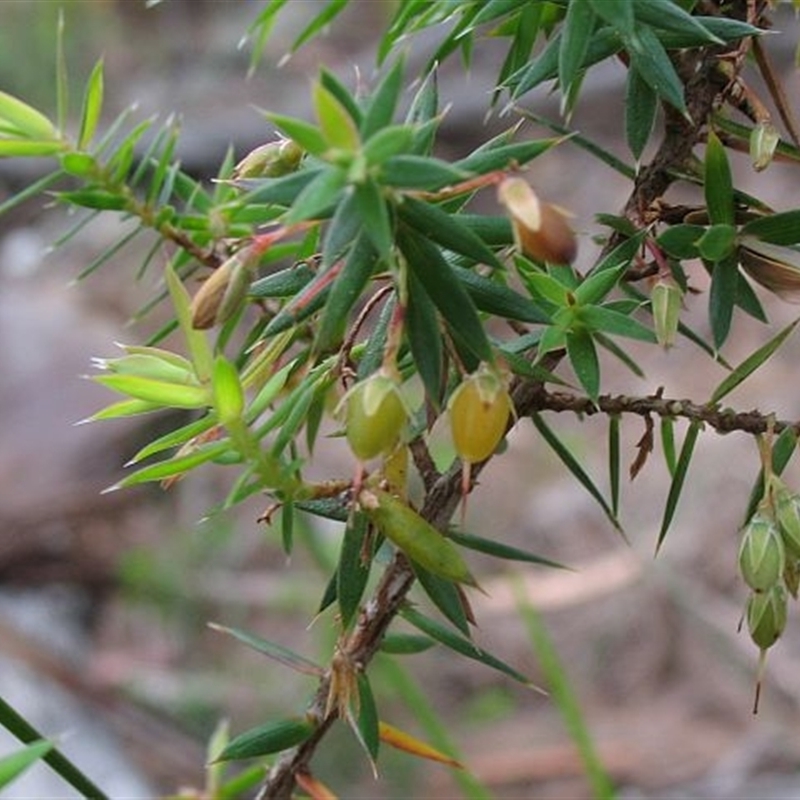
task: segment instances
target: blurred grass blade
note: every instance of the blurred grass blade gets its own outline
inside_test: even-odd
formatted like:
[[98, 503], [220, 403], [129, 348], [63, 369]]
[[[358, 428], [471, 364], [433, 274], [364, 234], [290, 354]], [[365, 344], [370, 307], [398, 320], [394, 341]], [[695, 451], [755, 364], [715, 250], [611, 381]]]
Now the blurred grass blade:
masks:
[[618, 517], [619, 509], [620, 479], [620, 424], [621, 422], [619, 414], [613, 414], [609, 417], [608, 424], [608, 461], [611, 501], [610, 505], [612, 513], [615, 518]]
[[316, 676], [322, 675], [324, 669], [312, 661], [279, 644], [267, 640], [237, 628], [233, 628], [213, 623], [207, 623], [211, 629], [231, 636], [246, 645], [274, 660], [300, 673]]
[[322, 32], [336, 16], [344, 10], [349, 0], [327, 0], [327, 4], [314, 15], [311, 21], [296, 38], [291, 45], [290, 52], [294, 53], [305, 43], [312, 39]]
[[526, 598], [519, 581], [514, 581], [513, 587], [519, 612], [526, 626], [532, 648], [536, 654], [551, 693], [553, 700], [561, 715], [568, 733], [578, 751], [595, 798], [599, 800], [612, 800], [617, 796], [612, 783], [598, 755], [581, 708], [581, 704], [567, 676], [567, 669], [560, 659], [553, 643], [539, 614]]
[[616, 516], [601, 493], [573, 455], [538, 413], [533, 413], [531, 418], [536, 428], [567, 468], [579, 482], [599, 504], [614, 527], [621, 533], [623, 532], [620, 524]]
[[69, 81], [64, 44], [64, 33], [65, 27], [64, 10], [62, 6], [59, 10], [56, 37], [56, 55], [55, 59], [56, 71], [55, 79], [56, 87], [56, 104], [57, 108], [56, 119], [56, 126], [59, 132], [64, 133], [68, 117]]
[[407, 604], [402, 607], [400, 612], [401, 616], [421, 631], [457, 653], [490, 667], [504, 674], [518, 682], [530, 688], [538, 689], [527, 677], [491, 654], [483, 650], [469, 640], [458, 635], [437, 622], [425, 616]]
[[797, 319], [784, 328], [765, 344], [749, 356], [728, 375], [717, 387], [712, 394], [710, 403], [715, 404], [737, 387], [764, 364], [783, 343], [794, 330], [800, 320]]
[[[42, 756], [42, 760], [82, 796], [91, 800], [109, 800], [108, 796], [76, 766], [57, 749], [52, 749]], [[43, 740], [41, 734], [23, 717], [4, 700], [0, 697], [0, 724], [14, 736], [26, 745]]]
[[656, 546], [657, 554], [667, 534], [675, 513], [687, 473], [690, 465], [693, 452], [701, 427], [701, 423], [692, 420], [686, 433], [671, 482]]

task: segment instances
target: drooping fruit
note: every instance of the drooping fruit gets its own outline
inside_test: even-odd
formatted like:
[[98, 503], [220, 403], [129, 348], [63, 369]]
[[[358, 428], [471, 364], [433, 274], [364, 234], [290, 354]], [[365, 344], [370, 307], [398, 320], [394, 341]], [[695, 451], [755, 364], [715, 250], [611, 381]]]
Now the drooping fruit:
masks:
[[344, 407], [346, 437], [352, 451], [359, 461], [366, 461], [389, 452], [396, 446], [401, 437], [408, 413], [396, 381], [381, 371], [352, 387], [341, 401]]
[[745, 529], [739, 551], [738, 559], [740, 572], [747, 585], [755, 592], [766, 592], [780, 581], [785, 567], [785, 551], [779, 528], [771, 518], [758, 512], [752, 518]]

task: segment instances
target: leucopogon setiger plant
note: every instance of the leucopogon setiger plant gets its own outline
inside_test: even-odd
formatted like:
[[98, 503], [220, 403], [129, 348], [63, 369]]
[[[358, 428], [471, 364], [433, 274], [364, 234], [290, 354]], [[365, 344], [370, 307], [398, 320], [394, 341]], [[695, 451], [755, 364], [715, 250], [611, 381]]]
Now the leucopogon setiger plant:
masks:
[[[167, 487], [206, 463], [229, 465], [236, 475], [221, 511], [258, 494], [287, 551], [293, 547], [293, 521], [298, 513], [341, 522], [341, 550], [336, 568], [320, 585], [318, 612], [328, 614], [339, 635], [328, 664], [319, 664], [245, 630], [215, 627], [318, 682], [306, 707], [213, 746], [213, 770], [232, 760], [267, 757], [271, 767], [246, 773], [262, 797], [287, 798], [297, 786], [314, 798], [334, 796], [311, 769], [312, 756], [337, 718], [346, 722], [374, 765], [382, 742], [457, 767], [456, 761], [382, 720], [370, 687], [369, 664], [378, 651], [400, 653], [441, 645], [530, 686], [529, 678], [472, 642], [469, 593], [481, 589], [470, 565], [470, 551], [530, 563], [552, 562], [451, 522], [486, 462], [502, 450], [509, 429], [530, 423], [619, 531], [622, 419], [639, 416], [647, 427], [629, 470], [635, 478], [655, 444], [656, 417], [671, 479], [656, 545], [662, 546], [676, 511], [701, 430], [739, 431], [758, 440], [764, 466], [743, 526], [738, 568], [751, 592], [744, 614], [747, 629], [762, 655], [781, 636], [800, 575], [800, 499], [779, 478], [796, 449], [798, 424], [724, 407], [721, 402], [785, 343], [796, 323], [776, 333], [736, 367], [722, 355], [738, 312], [768, 321], [752, 280], [783, 299], [796, 299], [800, 285], [800, 208], [775, 209], [734, 186], [728, 153], [749, 151], [754, 170], [793, 169], [800, 158], [797, 130], [762, 39], [776, 4], [760, 0], [490, 0], [486, 2], [409, 0], [396, 5], [377, 45], [379, 78], [354, 90], [325, 67], [311, 85], [308, 119], [265, 111], [265, 143], [248, 154], [223, 159], [216, 182], [205, 184], [183, 170], [174, 156], [178, 135], [175, 122], [130, 124], [127, 112], [97, 137], [103, 101], [102, 62], [89, 76], [76, 134], [68, 124], [65, 66], [59, 58], [56, 120], [7, 93], [0, 93], [0, 156], [54, 158], [57, 167], [0, 209], [45, 191], [70, 209], [117, 214], [131, 226], [124, 238], [85, 269], [109, 268], [122, 245], [148, 230], [156, 236], [147, 269], [167, 252], [163, 291], [175, 318], [144, 345], [125, 345], [118, 357], [98, 360], [96, 381], [123, 397], [91, 417], [96, 421], [182, 408], [189, 419], [132, 455], [130, 473], [114, 489], [155, 481]], [[437, 134], [444, 115], [438, 96], [436, 67], [457, 52], [468, 61], [486, 33], [507, 41], [508, 49], [487, 104], [508, 117], [508, 130], [454, 161], [437, 156]], [[632, 183], [624, 209], [596, 209], [607, 232], [581, 272], [574, 266], [579, 243], [555, 186], [532, 186], [525, 169], [554, 148], [578, 146]], [[610, 395], [605, 392], [598, 351], [604, 351], [640, 376], [643, 366], [626, 349], [626, 339], [661, 349], [681, 339], [729, 371], [710, 397], [679, 401], [662, 393]], [[611, 58], [626, 68], [623, 136], [632, 159], [627, 163], [568, 126], [588, 70]], [[560, 411], [608, 418], [610, 493], [602, 492], [546, 418]], [[343, 435], [353, 455], [353, 470], [314, 484], [303, 477], [324, 429]], [[427, 28], [438, 40], [420, 75], [405, 65], [402, 42]], [[543, 118], [527, 102], [534, 88], [552, 83], [561, 96], [562, 121]], [[254, 43], [254, 66], [283, 2], [265, 2], [249, 32]], [[349, 4], [329, 1], [298, 35], [292, 51], [313, 38]], [[685, 307], [697, 305], [698, 275], [707, 280], [708, 335], [686, 322]], [[444, 461], [429, 449], [429, 435], [439, 419], [451, 429], [452, 448]], [[675, 182], [699, 187], [697, 206], [672, 203], [665, 194]], [[773, 120], [750, 77], [760, 71], [780, 119]], [[435, 610], [427, 614], [407, 598], [416, 582]], [[496, 198], [495, 213], [472, 210], [477, 195]], [[393, 631], [397, 617], [418, 631], [413, 635]]]

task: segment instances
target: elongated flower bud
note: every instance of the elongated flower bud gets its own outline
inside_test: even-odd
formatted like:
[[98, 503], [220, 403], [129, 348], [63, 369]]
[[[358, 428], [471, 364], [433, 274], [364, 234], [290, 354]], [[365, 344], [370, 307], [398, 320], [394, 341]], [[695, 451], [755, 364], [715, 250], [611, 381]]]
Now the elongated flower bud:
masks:
[[767, 592], [750, 594], [746, 608], [746, 615], [748, 630], [753, 641], [762, 651], [771, 647], [781, 636], [786, 626], [788, 607], [787, 593], [782, 585], [777, 584]]
[[282, 138], [259, 146], [249, 152], [233, 169], [233, 179], [260, 178], [272, 178], [284, 176], [297, 170], [304, 152], [294, 141]]
[[741, 575], [749, 587], [755, 592], [766, 592], [780, 581], [785, 565], [785, 551], [779, 529], [773, 520], [761, 514], [756, 514], [747, 525], [741, 544], [738, 558]]
[[342, 400], [340, 406], [344, 407], [346, 437], [352, 451], [361, 462], [392, 451], [400, 439], [408, 414], [396, 381], [384, 373], [379, 372], [352, 387]]
[[760, 122], [753, 129], [750, 138], [749, 146], [751, 161], [754, 169], [760, 172], [767, 168], [772, 161], [776, 148], [780, 141], [780, 135], [776, 128], [769, 122]]

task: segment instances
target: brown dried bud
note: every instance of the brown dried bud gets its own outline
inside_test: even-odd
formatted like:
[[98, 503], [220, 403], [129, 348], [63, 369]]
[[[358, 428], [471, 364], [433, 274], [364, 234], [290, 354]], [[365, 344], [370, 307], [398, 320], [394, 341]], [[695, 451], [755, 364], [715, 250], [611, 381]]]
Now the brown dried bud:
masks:
[[529, 184], [521, 178], [511, 177], [502, 181], [498, 188], [498, 201], [505, 206], [511, 219], [515, 239], [518, 249], [526, 256], [536, 261], [557, 264], [570, 264], [577, 256], [577, 244], [575, 235], [568, 222], [566, 213], [556, 206], [541, 201]]

